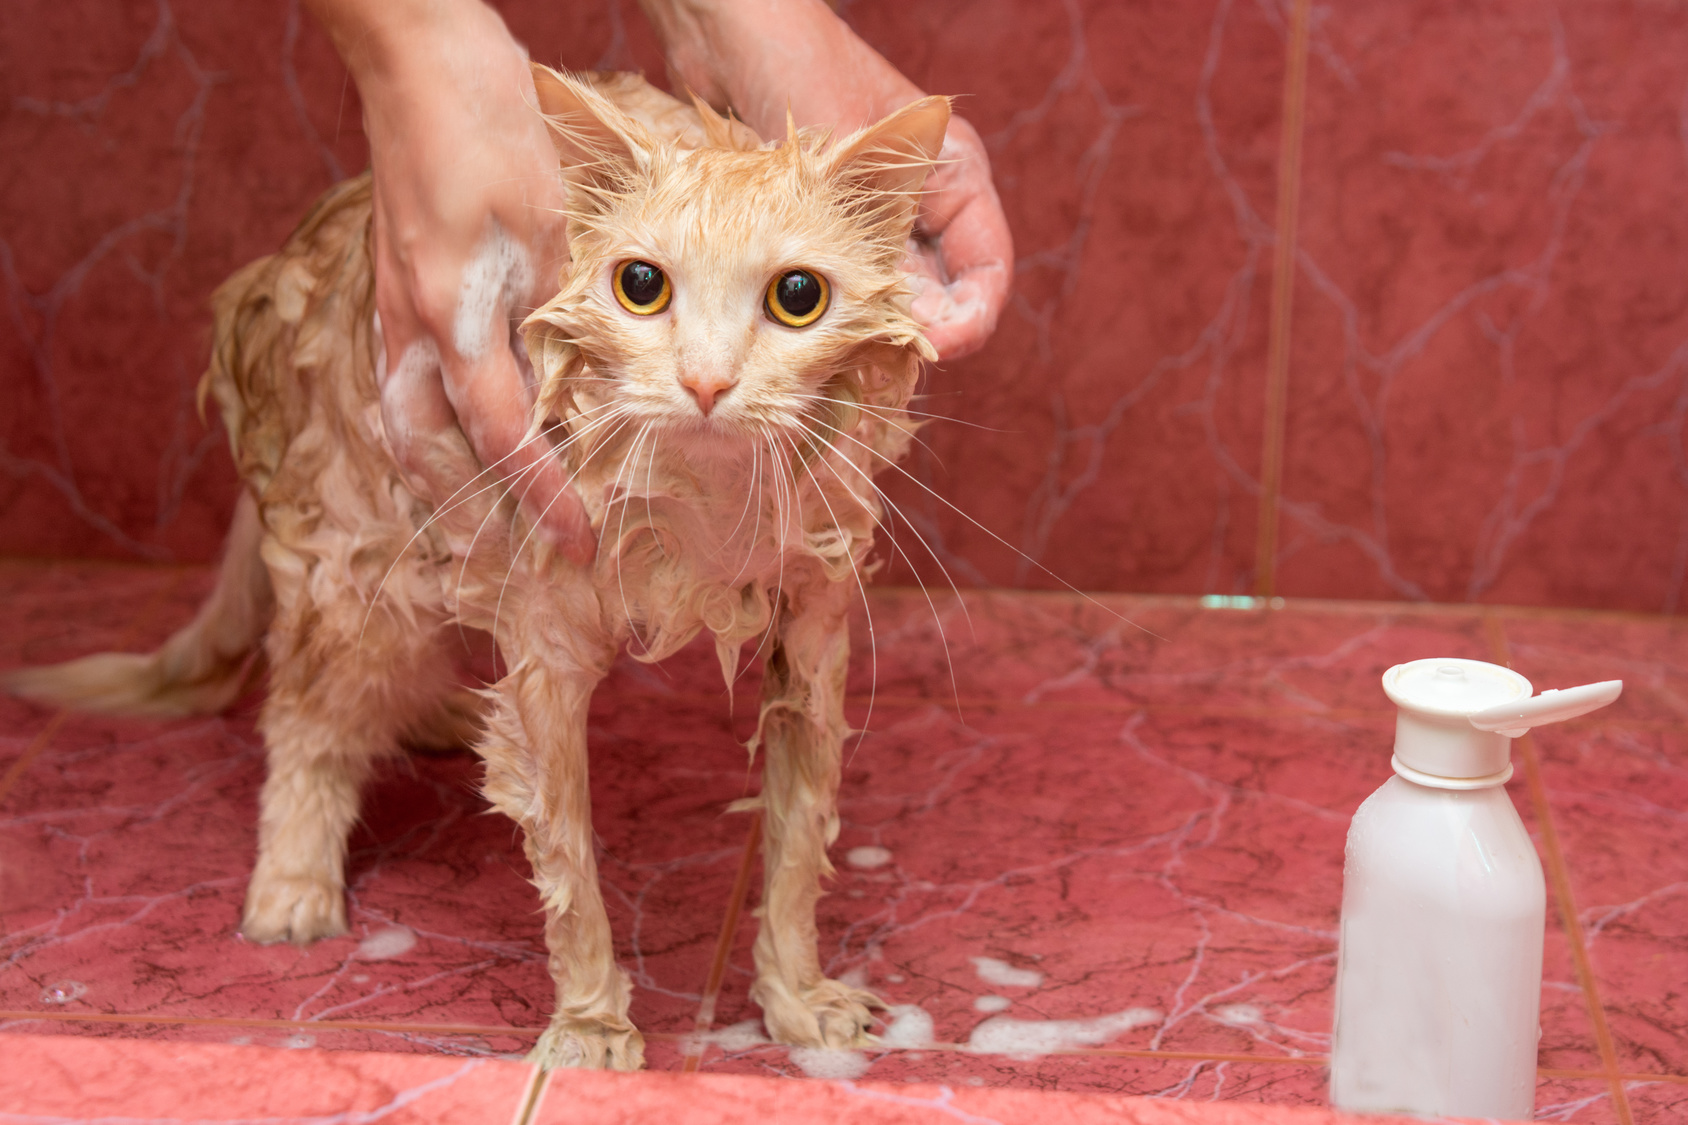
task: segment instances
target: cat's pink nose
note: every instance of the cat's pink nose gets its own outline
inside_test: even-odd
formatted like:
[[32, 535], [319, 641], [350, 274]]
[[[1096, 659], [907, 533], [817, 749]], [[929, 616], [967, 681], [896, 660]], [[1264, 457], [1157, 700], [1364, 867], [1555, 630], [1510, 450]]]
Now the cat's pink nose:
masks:
[[681, 384], [694, 399], [703, 415], [710, 415], [720, 397], [727, 393], [736, 383], [734, 379], [688, 372], [680, 377]]

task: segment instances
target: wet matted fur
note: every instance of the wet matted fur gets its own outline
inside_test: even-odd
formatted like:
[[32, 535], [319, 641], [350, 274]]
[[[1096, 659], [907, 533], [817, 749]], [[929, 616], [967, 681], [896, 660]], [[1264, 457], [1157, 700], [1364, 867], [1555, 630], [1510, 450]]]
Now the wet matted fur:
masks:
[[[215, 592], [194, 620], [151, 656], [102, 655], [7, 677], [12, 692], [87, 709], [174, 716], [223, 708], [249, 684], [260, 643], [270, 675], [259, 727], [268, 751], [257, 852], [241, 928], [253, 940], [306, 942], [345, 931], [345, 843], [372, 763], [408, 743], [471, 743], [486, 763], [485, 796], [520, 826], [542, 900], [556, 1010], [532, 1057], [545, 1065], [639, 1067], [643, 1040], [628, 1020], [629, 978], [617, 967], [596, 873], [587, 784], [586, 717], [589, 696], [624, 643], [641, 659], [659, 660], [707, 629], [730, 679], [748, 641], [766, 660], [759, 726], [749, 748], [762, 760], [765, 887], [753, 993], [777, 1042], [841, 1048], [866, 1042], [873, 996], [823, 976], [813, 916], [836, 831], [850, 598], [859, 596], [881, 507], [871, 477], [905, 451], [912, 428], [905, 411], [928, 346], [912, 318], [901, 264], [920, 186], [942, 142], [949, 106], [931, 97], [844, 139], [792, 128], [781, 142], [762, 144], [741, 124], [678, 102], [628, 75], [570, 77], [535, 68], [569, 184], [570, 266], [559, 293], [523, 325], [536, 379], [533, 441], [546, 442], [570, 474], [600, 537], [595, 565], [583, 570], [543, 546], [516, 501], [521, 483], [494, 466], [451, 496], [431, 496], [399, 467], [386, 440], [378, 388], [388, 374], [374, 328], [368, 176], [332, 188], [277, 253], [241, 270], [216, 291], [214, 353], [201, 390], [219, 405], [245, 485]], [[508, 673], [480, 694], [457, 688], [445, 652], [460, 626], [495, 637]], [[826, 312], [809, 327], [789, 328], [768, 315], [769, 281], [799, 267], [826, 279]], [[613, 276], [630, 259], [659, 264], [672, 283], [671, 308], [647, 317], [616, 303]], [[428, 451], [443, 464], [472, 456], [455, 430]], [[703, 378], [717, 390], [712, 407], [684, 387]], [[406, 354], [394, 371], [429, 359]]]

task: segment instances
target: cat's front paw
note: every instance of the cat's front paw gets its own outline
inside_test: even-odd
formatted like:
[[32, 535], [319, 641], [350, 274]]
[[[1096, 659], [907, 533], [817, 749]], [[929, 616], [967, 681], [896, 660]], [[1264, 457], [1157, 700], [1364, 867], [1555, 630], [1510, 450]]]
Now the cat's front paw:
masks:
[[641, 1034], [629, 1024], [610, 1025], [597, 1022], [567, 1021], [554, 1019], [525, 1060], [547, 1070], [557, 1068], [604, 1069], [628, 1071], [643, 1069], [644, 1064], [644, 1042]]
[[303, 945], [328, 937], [338, 936], [347, 932], [343, 889], [336, 881], [308, 876], [279, 876], [256, 872], [248, 886], [241, 931], [248, 940], [263, 944], [286, 942]]
[[843, 1049], [870, 1047], [875, 1041], [868, 1031], [873, 1021], [870, 1009], [886, 1007], [873, 993], [826, 978], [815, 986], [793, 992], [777, 979], [763, 978], [752, 989], [752, 998], [762, 1006], [767, 1031], [775, 1042], [792, 1046]]

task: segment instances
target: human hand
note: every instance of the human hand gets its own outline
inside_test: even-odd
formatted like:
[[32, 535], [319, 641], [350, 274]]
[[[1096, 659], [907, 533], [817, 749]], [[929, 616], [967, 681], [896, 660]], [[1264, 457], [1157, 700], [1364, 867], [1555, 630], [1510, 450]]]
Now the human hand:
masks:
[[[787, 106], [798, 125], [829, 124], [846, 131], [874, 122], [924, 95], [819, 0], [639, 0], [664, 43], [674, 87], [688, 87], [717, 108], [730, 107], [764, 138], [784, 134]], [[916, 297], [912, 311], [943, 359], [955, 359], [977, 350], [992, 333], [1011, 284], [1013, 249], [1007, 223], [990, 177], [989, 161], [977, 132], [964, 119], [952, 116], [939, 163], [927, 182], [907, 263]]]
[[[526, 440], [533, 394], [513, 326], [550, 294], [567, 251], [561, 212], [566, 198], [553, 147], [539, 113], [527, 59], [494, 11], [475, 0], [313, 0], [312, 7], [334, 38], [362, 95], [374, 177], [374, 250], [377, 304], [385, 361], [381, 366], [381, 409], [388, 440], [405, 471], [425, 485], [438, 506], [506, 481], [543, 539], [580, 564], [590, 562], [597, 544], [585, 511], [544, 436]], [[438, 439], [460, 426], [479, 463]]]

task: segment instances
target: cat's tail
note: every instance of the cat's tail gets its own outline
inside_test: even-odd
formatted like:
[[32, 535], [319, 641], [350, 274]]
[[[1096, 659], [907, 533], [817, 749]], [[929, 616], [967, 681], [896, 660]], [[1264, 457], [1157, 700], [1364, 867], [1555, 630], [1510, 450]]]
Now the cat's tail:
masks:
[[254, 499], [243, 491], [227, 541], [216, 588], [194, 618], [151, 655], [103, 653], [52, 666], [20, 669], [0, 676], [0, 688], [15, 696], [83, 711], [169, 718], [221, 711], [250, 689], [263, 670], [256, 651], [271, 618], [273, 599], [268, 573], [259, 555], [262, 529]]

